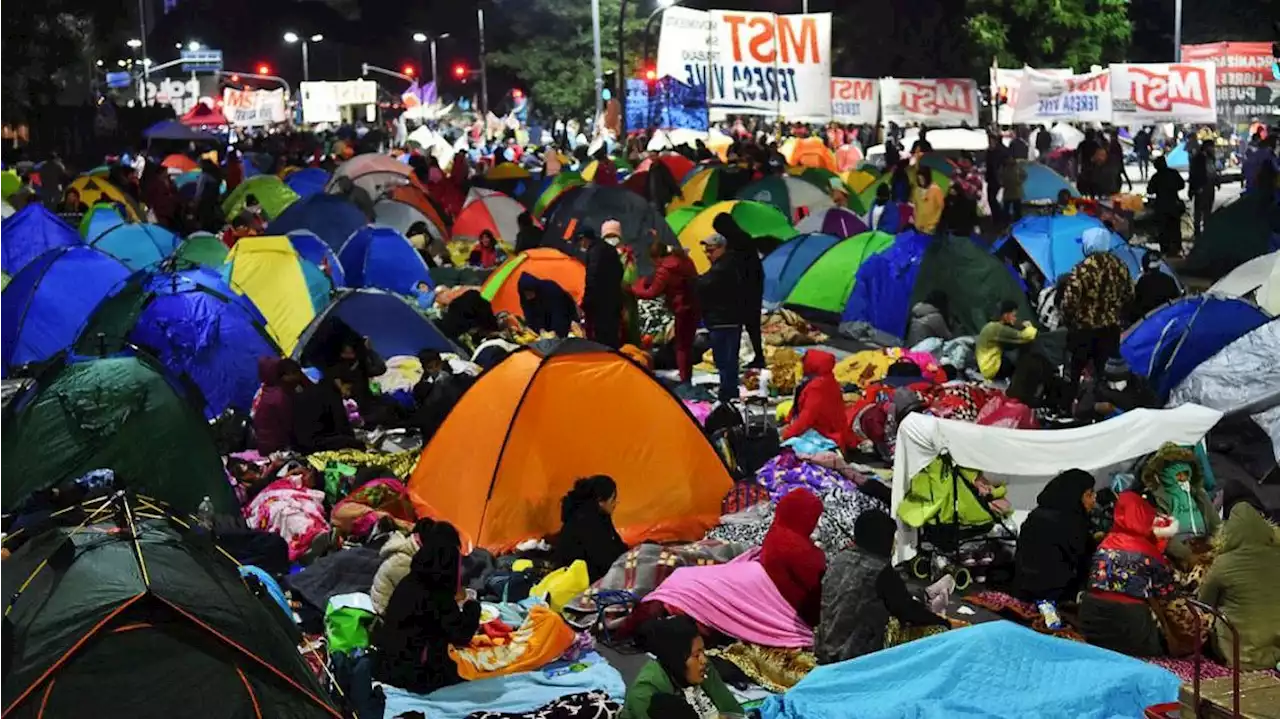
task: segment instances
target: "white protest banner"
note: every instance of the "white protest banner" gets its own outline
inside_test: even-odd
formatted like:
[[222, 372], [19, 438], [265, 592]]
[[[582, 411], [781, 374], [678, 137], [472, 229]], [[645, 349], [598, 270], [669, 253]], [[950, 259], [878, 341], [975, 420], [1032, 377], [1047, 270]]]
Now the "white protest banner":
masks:
[[1122, 126], [1162, 122], [1215, 123], [1217, 119], [1216, 104], [1216, 69], [1212, 63], [1191, 63], [1115, 64], [1110, 65], [1112, 91], [1113, 123]]
[[1109, 70], [1101, 70], [1094, 73], [1062, 76], [1026, 67], [1021, 80], [1018, 101], [1014, 104], [1012, 123], [1041, 124], [1048, 126], [1056, 122], [1110, 122], [1112, 118], [1112, 100]]
[[[1019, 100], [1024, 73], [1024, 69], [1010, 69], [997, 67], [991, 69], [989, 73], [993, 94], [997, 97], [1003, 96], [1005, 103], [999, 106], [997, 117], [998, 124], [1005, 125], [1014, 124], [1014, 110]], [[1039, 69], [1038, 72], [1060, 77], [1073, 75], [1072, 69], [1055, 68], [1053, 69]]]
[[335, 88], [336, 83], [320, 82], [302, 82], [299, 87], [299, 94], [302, 106], [303, 122], [308, 124], [321, 123], [336, 123], [341, 121], [341, 114], [337, 99], [337, 94]]
[[689, 85], [709, 85], [709, 68], [718, 63], [716, 43], [718, 38], [713, 29], [713, 20], [710, 12], [673, 6], [663, 12], [655, 72], [659, 78], [670, 76]]
[[873, 79], [832, 77], [831, 82], [831, 112], [832, 120], [848, 124], [873, 124], [877, 123], [880, 106], [879, 99], [879, 80]]
[[939, 126], [978, 125], [977, 81], [965, 78], [923, 79], [899, 79], [887, 78], [880, 81], [883, 122], [910, 123]]
[[284, 122], [286, 118], [285, 111], [285, 102], [283, 88], [270, 91], [262, 90], [244, 90], [225, 87], [223, 97], [223, 112], [229, 123], [238, 126], [261, 126]]

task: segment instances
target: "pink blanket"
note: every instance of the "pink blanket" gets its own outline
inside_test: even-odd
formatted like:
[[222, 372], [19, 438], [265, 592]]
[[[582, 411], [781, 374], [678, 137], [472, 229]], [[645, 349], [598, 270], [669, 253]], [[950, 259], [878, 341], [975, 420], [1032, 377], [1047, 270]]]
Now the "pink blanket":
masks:
[[687, 567], [678, 569], [652, 592], [645, 596], [644, 601], [659, 601], [726, 635], [746, 642], [772, 647], [809, 647], [813, 645], [813, 632], [799, 616], [796, 611], [781, 595], [757, 559], [757, 548], [722, 565]]

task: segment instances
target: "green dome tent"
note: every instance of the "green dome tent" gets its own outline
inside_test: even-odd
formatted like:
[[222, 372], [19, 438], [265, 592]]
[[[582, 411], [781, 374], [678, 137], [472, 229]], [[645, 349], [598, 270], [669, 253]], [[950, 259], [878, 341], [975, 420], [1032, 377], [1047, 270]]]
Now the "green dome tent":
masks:
[[1183, 269], [1187, 273], [1198, 276], [1219, 277], [1251, 259], [1277, 249], [1273, 234], [1280, 225], [1280, 207], [1267, 194], [1256, 193], [1244, 195], [1236, 201], [1222, 207], [1210, 214], [1200, 238], [1193, 245]]
[[813, 262], [797, 282], [786, 299], [784, 304], [810, 308], [838, 316], [843, 311], [853, 289], [858, 269], [867, 258], [893, 245], [894, 236], [884, 232], [870, 231], [848, 238], [834, 245]]
[[0, 507], [10, 513], [37, 490], [51, 488], [95, 469], [110, 468], [126, 486], [164, 501], [185, 512], [194, 512], [203, 497], [208, 495], [219, 511], [232, 512], [237, 505], [207, 423], [201, 415], [167, 379], [162, 367], [142, 355], [113, 357], [70, 363], [53, 370], [5, 411], [0, 439], [0, 472], [5, 477], [0, 493]]
[[200, 265], [219, 270], [225, 262], [228, 250], [225, 244], [213, 234], [206, 232], [196, 232], [187, 236], [171, 255], [172, 259], [176, 260], [180, 266], [191, 265]]
[[238, 214], [244, 209], [246, 197], [251, 193], [258, 200], [268, 220], [275, 219], [287, 208], [301, 197], [280, 179], [273, 175], [257, 175], [246, 180], [230, 192], [222, 204], [224, 216], [231, 218]]

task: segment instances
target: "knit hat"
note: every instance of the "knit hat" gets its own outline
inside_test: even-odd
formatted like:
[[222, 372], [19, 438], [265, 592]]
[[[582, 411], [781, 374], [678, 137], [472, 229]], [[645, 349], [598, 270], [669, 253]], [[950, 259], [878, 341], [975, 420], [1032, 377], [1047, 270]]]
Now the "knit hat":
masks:
[[1126, 361], [1121, 357], [1111, 357], [1106, 362], [1104, 368], [1104, 377], [1111, 379], [1125, 379], [1130, 373], [1130, 369]]

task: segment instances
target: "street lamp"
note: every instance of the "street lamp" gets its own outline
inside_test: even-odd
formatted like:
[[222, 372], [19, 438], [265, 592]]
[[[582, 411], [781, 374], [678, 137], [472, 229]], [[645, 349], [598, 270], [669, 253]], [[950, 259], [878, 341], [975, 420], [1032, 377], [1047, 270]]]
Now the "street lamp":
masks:
[[134, 38], [136, 39], [131, 39], [126, 42], [126, 45], [132, 49], [139, 49], [142, 45], [141, 40]]
[[[147, 68], [144, 64], [143, 72], [138, 74], [137, 79], [137, 93], [139, 106], [145, 101]], [[139, 58], [139, 51], [143, 44], [142, 40], [135, 38], [127, 40], [126, 44], [131, 50], [134, 56], [136, 62]]]
[[285, 42], [290, 44], [301, 43], [302, 54], [304, 82], [309, 81], [309, 43], [320, 43], [324, 38], [322, 34], [314, 34], [307, 38], [302, 38], [294, 32], [291, 31], [284, 33], [283, 38]]
[[421, 45], [430, 42], [431, 76], [431, 81], [437, 84], [437, 93], [439, 92], [437, 54], [437, 41], [448, 38], [452, 35], [448, 32], [437, 35], [431, 36], [421, 32], [415, 32], [412, 36], [413, 41], [419, 45], [418, 60], [421, 67], [422, 61]]
[[200, 42], [193, 40], [188, 43], [187, 48], [190, 52], [195, 52], [200, 50], [202, 46]]

